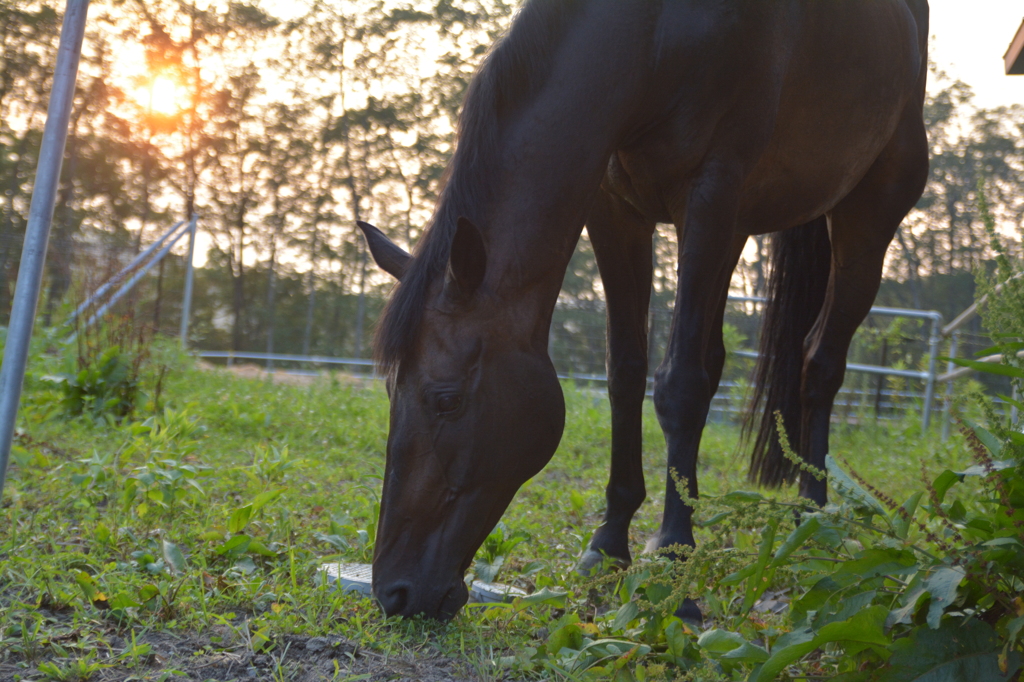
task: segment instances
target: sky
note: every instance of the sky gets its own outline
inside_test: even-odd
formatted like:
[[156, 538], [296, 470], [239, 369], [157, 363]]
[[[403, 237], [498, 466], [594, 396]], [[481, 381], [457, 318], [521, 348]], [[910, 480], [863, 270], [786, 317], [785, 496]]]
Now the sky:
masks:
[[[1024, 17], [1024, 0], [930, 0], [931, 59], [953, 79], [959, 79], [971, 86], [975, 94], [975, 105], [985, 108], [1024, 103], [1024, 76], [1005, 76], [1003, 57]], [[269, 3], [279, 13], [291, 3], [278, 1]], [[934, 92], [944, 86], [935, 79], [930, 79], [929, 89]], [[196, 259], [202, 261], [206, 244], [201, 244]]]
[[[979, 107], [987, 108], [1017, 103], [1024, 104], [1024, 75], [1005, 76], [1003, 57], [1024, 17], [1024, 0], [930, 0], [930, 32], [933, 37], [931, 59], [951, 77], [960, 79], [972, 87], [976, 95], [975, 102]], [[932, 80], [930, 90], [939, 85]]]

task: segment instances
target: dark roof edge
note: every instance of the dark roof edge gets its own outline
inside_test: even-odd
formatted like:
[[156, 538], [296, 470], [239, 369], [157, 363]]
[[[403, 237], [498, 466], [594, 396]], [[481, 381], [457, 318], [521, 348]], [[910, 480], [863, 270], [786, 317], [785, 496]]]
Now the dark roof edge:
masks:
[[1007, 75], [1024, 75], [1024, 20], [1018, 29], [1016, 34], [1004, 56], [1005, 70]]

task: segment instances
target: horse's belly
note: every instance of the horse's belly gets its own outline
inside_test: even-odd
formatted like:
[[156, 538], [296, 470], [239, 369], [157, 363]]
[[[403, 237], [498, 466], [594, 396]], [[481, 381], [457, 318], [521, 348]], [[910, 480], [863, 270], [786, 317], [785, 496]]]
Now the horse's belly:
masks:
[[872, 141], [861, 154], [838, 154], [811, 164], [794, 164], [783, 158], [763, 158], [746, 181], [737, 216], [737, 232], [748, 235], [762, 234], [790, 228], [802, 224], [827, 213], [847, 195], [867, 172], [887, 141], [889, 137]]

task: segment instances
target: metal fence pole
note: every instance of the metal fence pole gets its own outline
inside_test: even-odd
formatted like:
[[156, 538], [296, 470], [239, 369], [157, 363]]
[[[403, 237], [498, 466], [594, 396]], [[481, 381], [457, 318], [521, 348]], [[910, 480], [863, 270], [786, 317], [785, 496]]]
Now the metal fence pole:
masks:
[[[953, 401], [954, 389], [954, 382], [951, 380], [947, 382], [944, 409], [943, 407], [942, 443], [948, 441], [951, 425], [951, 410]], [[956, 330], [952, 334], [949, 353], [949, 360], [947, 364], [947, 374], [955, 370], [956, 366], [952, 359], [957, 356], [960, 337], [960, 331]]]
[[183, 350], [188, 348], [188, 335], [192, 303], [194, 276], [194, 268], [193, 261], [197, 230], [197, 216], [193, 215], [189, 226], [190, 234], [188, 252], [186, 263], [186, 273], [183, 297], [181, 322], [180, 327], [180, 343]]
[[67, 138], [88, 9], [88, 0], [68, 0], [64, 16], [46, 122], [40, 151], [22, 254], [0, 374], [0, 496], [3, 488], [13, 437], [43, 273], [50, 230]]
[[932, 318], [931, 334], [929, 342], [929, 364], [928, 375], [924, 400], [924, 406], [922, 418], [922, 430], [925, 431], [929, 428], [932, 408], [934, 399], [934, 392], [936, 380], [937, 364], [938, 355], [941, 338], [939, 333], [941, 321], [940, 317], [937, 316]]
[[92, 305], [99, 300], [124, 278], [123, 277], [157, 249], [186, 222], [180, 221], [170, 228], [163, 236], [140, 253], [127, 265], [114, 275], [76, 308], [65, 324], [69, 325], [73, 323]]

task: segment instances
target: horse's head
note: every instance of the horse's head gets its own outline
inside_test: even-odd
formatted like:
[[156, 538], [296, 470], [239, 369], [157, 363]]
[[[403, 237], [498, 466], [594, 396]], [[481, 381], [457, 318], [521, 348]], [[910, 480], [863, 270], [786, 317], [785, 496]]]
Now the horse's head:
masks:
[[[468, 220], [459, 219], [445, 275], [430, 283], [413, 343], [387, 380], [391, 407], [385, 475], [373, 565], [373, 592], [388, 615], [422, 615], [443, 619], [451, 618], [468, 598], [464, 575], [480, 545], [501, 517], [519, 487], [546, 465], [559, 443], [564, 423], [564, 399], [546, 348], [547, 316], [536, 316], [536, 304], [505, 301], [499, 306], [487, 278], [487, 255], [481, 235]], [[360, 223], [378, 265], [401, 280], [414, 264], [412, 258], [370, 225]]]

